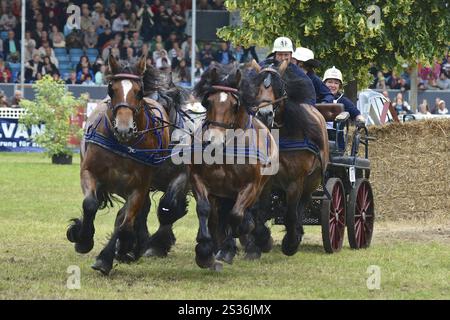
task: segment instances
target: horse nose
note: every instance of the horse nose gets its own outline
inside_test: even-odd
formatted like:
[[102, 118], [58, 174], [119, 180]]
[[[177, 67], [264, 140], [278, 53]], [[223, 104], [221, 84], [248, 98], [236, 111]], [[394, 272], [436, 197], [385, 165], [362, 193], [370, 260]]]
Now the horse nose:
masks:
[[263, 110], [265, 109], [261, 109], [257, 114], [257, 118], [259, 118], [265, 125], [270, 127], [272, 125], [274, 118], [274, 114], [273, 110], [269, 109]]
[[122, 123], [119, 121], [115, 121], [114, 131], [116, 136], [121, 140], [128, 140], [133, 137], [135, 128], [133, 123], [129, 124], [130, 123]]

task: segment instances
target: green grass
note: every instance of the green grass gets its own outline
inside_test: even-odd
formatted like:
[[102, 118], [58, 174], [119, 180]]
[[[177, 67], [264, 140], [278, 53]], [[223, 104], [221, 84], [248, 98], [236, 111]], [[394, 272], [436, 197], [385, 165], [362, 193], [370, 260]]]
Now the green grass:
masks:
[[[275, 246], [271, 253], [263, 255], [262, 260], [253, 262], [242, 260], [242, 253], [236, 257], [233, 265], [225, 265], [223, 272], [214, 272], [198, 268], [194, 260], [195, 238], [198, 224], [192, 201], [190, 213], [174, 225], [178, 243], [166, 259], [142, 259], [137, 263], [116, 265], [108, 278], [89, 268], [112, 229], [115, 211], [100, 211], [96, 219], [95, 247], [89, 254], [82, 255], [75, 253], [73, 245], [67, 241], [65, 234], [69, 219], [80, 215], [82, 196], [79, 184], [79, 159], [71, 166], [56, 166], [50, 164], [50, 160], [39, 154], [8, 154], [0, 153], [0, 299], [450, 299], [450, 243], [437, 238], [433, 240], [412, 242], [407, 239], [391, 237], [387, 240], [376, 232], [371, 249], [356, 251], [350, 250], [347, 244], [340, 253], [331, 255], [325, 254], [321, 246], [320, 227], [306, 227], [306, 235], [298, 253], [291, 258], [281, 254], [280, 245], [284, 231], [278, 226], [272, 226]], [[369, 290], [366, 285], [367, 269], [371, 264], [381, 267], [381, 289]], [[72, 264], [81, 268], [81, 290], [69, 290], [66, 286], [68, 276], [67, 269]], [[157, 227], [153, 204], [148, 227], [152, 233]]]

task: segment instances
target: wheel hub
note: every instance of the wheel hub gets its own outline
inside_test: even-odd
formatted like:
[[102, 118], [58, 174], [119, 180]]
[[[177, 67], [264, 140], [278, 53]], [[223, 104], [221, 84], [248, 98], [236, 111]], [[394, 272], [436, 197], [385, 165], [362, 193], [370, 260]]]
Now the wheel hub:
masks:
[[362, 211], [361, 215], [364, 222], [366, 219], [366, 212], [364, 211]]

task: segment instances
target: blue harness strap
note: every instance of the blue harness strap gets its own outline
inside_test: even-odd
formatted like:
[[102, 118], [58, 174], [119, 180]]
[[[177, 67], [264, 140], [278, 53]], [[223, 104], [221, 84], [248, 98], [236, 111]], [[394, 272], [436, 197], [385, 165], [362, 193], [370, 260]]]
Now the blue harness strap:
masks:
[[[136, 148], [136, 145], [143, 139], [142, 135], [137, 142], [130, 146], [119, 143], [112, 133], [111, 129], [106, 118], [106, 114], [100, 114], [97, 120], [87, 129], [84, 137], [86, 142], [95, 144], [107, 150], [123, 157], [131, 159], [148, 166], [152, 166], [159, 165], [169, 158], [171, 149], [165, 149], [162, 145], [162, 132], [163, 128], [153, 131], [158, 140], [158, 146], [154, 149], [146, 149]], [[158, 119], [159, 118], [146, 110], [147, 123], [146, 130], [148, 130], [150, 122], [150, 120], [154, 126]], [[105, 135], [97, 131], [98, 126], [101, 122], [103, 117], [105, 127], [108, 131], [108, 135]], [[163, 153], [169, 153], [169, 156], [164, 156]], [[162, 113], [157, 109], [160, 113], [161, 118], [162, 120]]]
[[[233, 145], [233, 147], [224, 145], [222, 150], [222, 155], [226, 157], [232, 157], [243, 156], [250, 159], [250, 158], [255, 159], [265, 165], [270, 164], [271, 160], [269, 156], [270, 146], [270, 139], [267, 135], [265, 148], [266, 153], [260, 151], [257, 146], [256, 139], [253, 134], [254, 131], [252, 130], [250, 145], [249, 147], [241, 147]], [[204, 143], [202, 144], [195, 143], [191, 145], [191, 149], [186, 151], [190, 151], [194, 153], [203, 152], [208, 145]], [[250, 115], [248, 122], [244, 130], [254, 129], [253, 120], [253, 116]], [[203, 122], [202, 127], [196, 130], [204, 129], [208, 124], [207, 122]]]
[[280, 152], [281, 151], [309, 151], [316, 155], [320, 155], [320, 150], [317, 146], [317, 145], [312, 142], [306, 137], [305, 136], [304, 140], [298, 140], [286, 139], [280, 138], [279, 145]]
[[[222, 155], [225, 157], [235, 157], [242, 156], [246, 158], [250, 158], [255, 159], [263, 164], [270, 164], [270, 158], [264, 153], [255, 148], [241, 147], [234, 146], [234, 148], [228, 146], [224, 146], [222, 150]], [[189, 152], [190, 150], [194, 153], [200, 152], [204, 152], [208, 144], [193, 144], [190, 149], [186, 150]]]

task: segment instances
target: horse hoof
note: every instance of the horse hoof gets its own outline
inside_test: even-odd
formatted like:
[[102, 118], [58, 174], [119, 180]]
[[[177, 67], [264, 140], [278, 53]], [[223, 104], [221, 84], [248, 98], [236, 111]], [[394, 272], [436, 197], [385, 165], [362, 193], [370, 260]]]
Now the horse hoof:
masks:
[[128, 252], [128, 253], [120, 255], [118, 254], [116, 254], [116, 260], [117, 260], [122, 263], [129, 263], [134, 262], [137, 260], [136, 255], [132, 252]]
[[112, 268], [112, 263], [110, 264], [101, 259], [96, 259], [95, 263], [91, 266], [93, 270], [100, 271], [103, 275], [108, 276]]
[[94, 245], [94, 240], [92, 239], [88, 240], [90, 241], [85, 242], [81, 242], [75, 243], [75, 248], [76, 252], [81, 254], [85, 254], [91, 251]]
[[230, 252], [228, 252], [221, 250], [216, 254], [216, 260], [222, 261], [226, 263], [231, 265], [233, 262], [234, 256], [235, 255]]
[[67, 238], [70, 242], [75, 243], [79, 241], [79, 235], [81, 228], [81, 221], [78, 219], [74, 219], [71, 225], [70, 224], [67, 230], [66, 235]]
[[298, 250], [299, 242], [293, 245], [289, 243], [288, 243], [286, 235], [283, 239], [282, 244], [282, 252], [287, 256], [293, 256]]
[[153, 248], [149, 248], [144, 252], [143, 256], [146, 257], [150, 258], [151, 257], [163, 258], [167, 257], [167, 252], [162, 251], [164, 250]]
[[269, 240], [261, 247], [261, 251], [264, 253], [267, 253], [271, 251], [273, 247], [273, 238], [270, 236]]
[[213, 271], [217, 272], [221, 272], [223, 269], [223, 264], [217, 261], [213, 263], [209, 268]]
[[209, 257], [205, 259], [206, 258], [199, 258], [197, 255], [195, 258], [196, 263], [199, 267], [203, 269], [208, 269], [206, 268], [212, 269], [216, 261], [214, 256]]
[[247, 260], [257, 260], [261, 258], [261, 252], [249, 252], [245, 254], [244, 259]]

